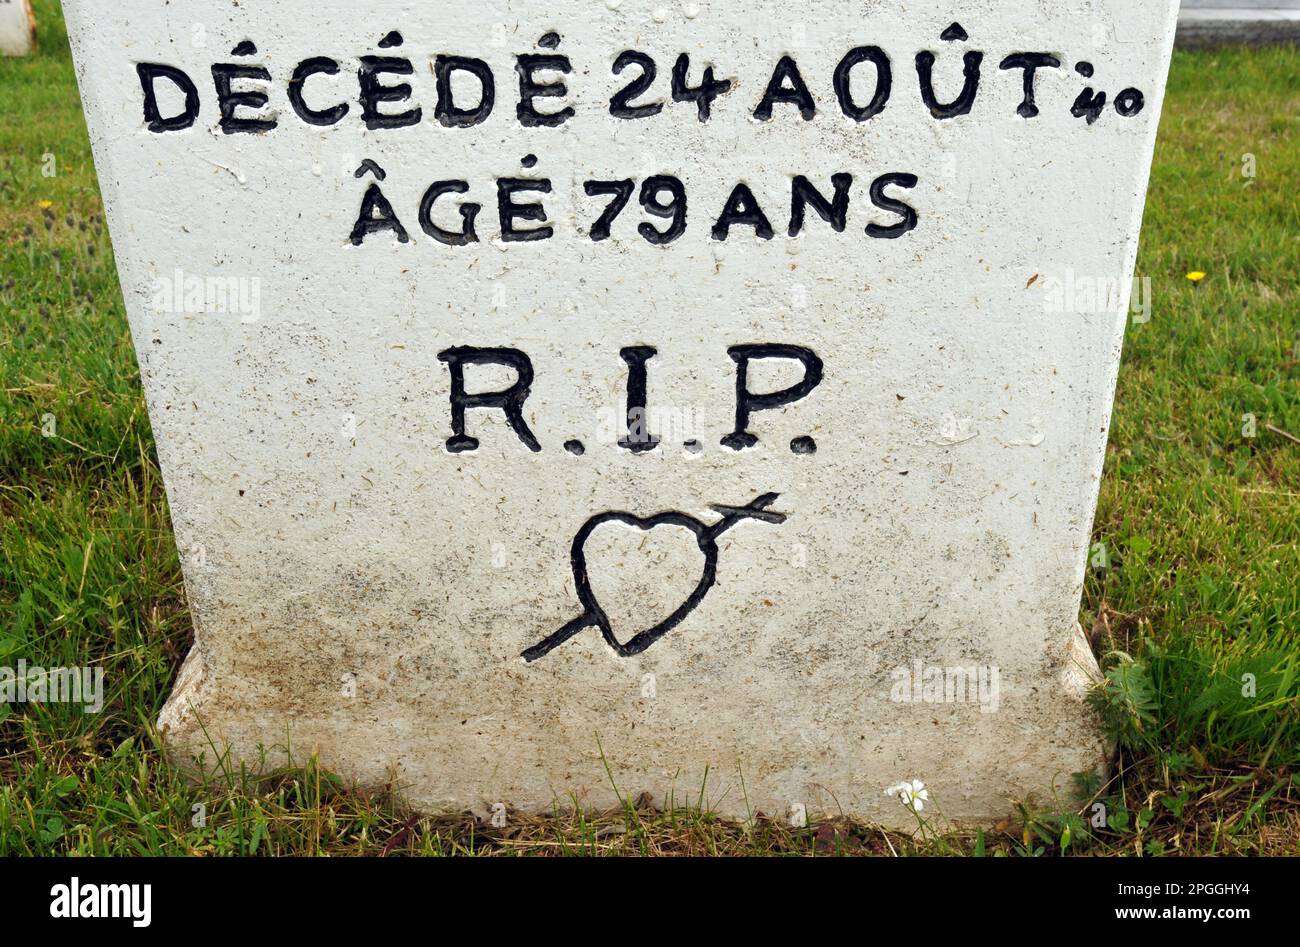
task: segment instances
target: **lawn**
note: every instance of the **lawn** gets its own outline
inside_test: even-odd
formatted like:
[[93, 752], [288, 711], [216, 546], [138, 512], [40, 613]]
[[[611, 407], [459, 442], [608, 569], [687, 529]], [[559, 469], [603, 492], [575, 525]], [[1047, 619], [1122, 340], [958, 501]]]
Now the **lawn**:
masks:
[[103, 712], [89, 715], [70, 704], [0, 704], [0, 854], [731, 853], [1300, 854], [1300, 318], [1300, 49], [1176, 53], [1146, 218], [1138, 273], [1152, 281], [1152, 319], [1130, 326], [1081, 619], [1108, 674], [1096, 697], [1119, 745], [1113, 779], [1085, 788], [1092, 801], [1075, 811], [1010, 808], [1003, 823], [975, 834], [923, 832], [912, 838], [839, 819], [797, 831], [767, 820], [746, 828], [692, 809], [661, 813], [635, 803], [602, 815], [562, 812], [493, 829], [465, 816], [413, 817], [393, 793], [359, 794], [305, 759], [300, 770], [276, 772], [229, 771], [204, 787], [191, 784], [164, 761], [152, 726], [192, 638], [183, 585], [62, 23], [54, 0], [37, 0], [41, 51], [29, 60], [0, 60], [0, 532], [0, 665], [103, 666], [106, 691]]

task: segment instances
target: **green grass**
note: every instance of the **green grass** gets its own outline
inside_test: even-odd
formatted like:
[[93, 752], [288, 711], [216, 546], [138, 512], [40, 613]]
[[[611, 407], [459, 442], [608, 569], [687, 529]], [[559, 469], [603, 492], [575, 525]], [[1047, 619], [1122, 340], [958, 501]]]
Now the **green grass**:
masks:
[[[0, 665], [103, 666], [108, 693], [102, 714], [84, 714], [68, 705], [0, 705], [0, 854], [271, 853], [913, 853], [1023, 854], [1300, 853], [1300, 445], [1277, 431], [1300, 435], [1300, 53], [1295, 48], [1176, 55], [1148, 208], [1139, 271], [1153, 282], [1153, 320], [1130, 330], [1094, 541], [1105, 545], [1110, 567], [1090, 574], [1081, 615], [1109, 677], [1096, 698], [1121, 744], [1111, 783], [1086, 787], [1108, 809], [1108, 828], [1091, 827], [1092, 805], [1076, 811], [1018, 810], [986, 834], [901, 836], [839, 819], [799, 832], [765, 820], [747, 829], [690, 808], [664, 814], [634, 804], [601, 816], [562, 811], [547, 819], [511, 815], [510, 829], [491, 829], [466, 816], [414, 818], [393, 794], [358, 794], [312, 764], [275, 773], [226, 772], [206, 786], [191, 785], [163, 761], [152, 726], [191, 636], [176, 554], [60, 17], [52, 0], [40, 0], [41, 52], [28, 60], [0, 62], [0, 618]], [[1242, 177], [1245, 155], [1254, 155], [1255, 178]], [[1255, 437], [1243, 436], [1244, 415], [1255, 417]], [[1209, 274], [1199, 286], [1184, 278], [1193, 269]], [[1254, 675], [1254, 696], [1242, 696], [1246, 674]]]

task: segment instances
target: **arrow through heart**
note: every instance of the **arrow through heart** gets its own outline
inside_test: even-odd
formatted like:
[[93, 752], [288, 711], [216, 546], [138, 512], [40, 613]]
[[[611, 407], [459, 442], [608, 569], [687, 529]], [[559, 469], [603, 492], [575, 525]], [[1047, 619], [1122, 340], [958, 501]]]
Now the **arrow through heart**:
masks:
[[[715, 584], [719, 550], [717, 538], [739, 523], [750, 519], [775, 525], [785, 522], [787, 515], [767, 509], [778, 499], [778, 494], [768, 493], [741, 507], [715, 505], [711, 508], [723, 518], [711, 526], [681, 512], [665, 512], [644, 519], [623, 511], [606, 512], [588, 519], [575, 536], [571, 549], [571, 558], [577, 594], [585, 612], [521, 654], [529, 664], [540, 659], [571, 638], [590, 627], [598, 628], [607, 644], [621, 657], [630, 657], [643, 652], [684, 620], [700, 603]], [[662, 621], [650, 628], [641, 631], [624, 643], [619, 641], [614, 632], [609, 617], [598, 601], [589, 576], [586, 555], [587, 542], [597, 529], [611, 523], [626, 525], [647, 532], [661, 526], [672, 526], [688, 530], [695, 536], [704, 558], [703, 574], [687, 600]]]

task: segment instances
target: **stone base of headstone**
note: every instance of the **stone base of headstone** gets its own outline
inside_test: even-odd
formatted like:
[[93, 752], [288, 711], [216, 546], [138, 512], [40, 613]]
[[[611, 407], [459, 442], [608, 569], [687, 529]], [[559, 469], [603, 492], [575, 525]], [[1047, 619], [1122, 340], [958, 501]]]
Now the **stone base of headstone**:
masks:
[[[812, 715], [793, 729], [796, 739], [714, 741], [703, 757], [696, 746], [676, 753], [672, 729], [656, 725], [653, 703], [663, 697], [641, 680], [639, 701], [626, 700], [616, 685], [590, 695], [591, 708], [574, 707], [568, 730], [589, 732], [568, 742], [568, 754], [557, 758], [548, 742], [565, 738], [543, 726], [500, 720], [500, 699], [488, 694], [462, 695], [465, 718], [452, 727], [413, 715], [408, 701], [370, 702], [344, 682], [335, 714], [264, 712], [277, 697], [220, 685], [197, 647], [190, 652], [157, 725], [173, 761], [201, 781], [218, 778], [234, 759], [260, 772], [306, 765], [313, 757], [324, 769], [343, 774], [349, 786], [395, 789], [414, 810], [436, 814], [469, 811], [486, 818], [496, 803], [526, 813], [611, 810], [646, 793], [661, 810], [695, 807], [726, 818], [749, 822], [759, 814], [781, 819], [798, 806], [810, 821], [848, 813], [901, 831], [917, 830], [919, 814], [930, 827], [977, 826], [1010, 812], [1014, 801], [1041, 806], [1077, 805], [1076, 777], [1107, 778], [1112, 748], [1100, 735], [1101, 725], [1087, 699], [1099, 676], [1096, 660], [1081, 629], [1063, 656], [1051, 659], [1050, 685], [1031, 703], [978, 718], [956, 742], [943, 728], [951, 707], [933, 706], [933, 732], [878, 734], [868, 729], [835, 745], [865, 761], [861, 773], [846, 778], [830, 747], [811, 738], [819, 723]], [[907, 812], [878, 777], [881, 750], [907, 760], [897, 771], [921, 776], [930, 794], [920, 813]], [[714, 729], [705, 707], [677, 729]], [[835, 706], [852, 704], [853, 695], [844, 693]], [[771, 715], [775, 705], [754, 711]]]
[[34, 50], [36, 45], [36, 21], [29, 0], [0, 0], [0, 55], [17, 57], [26, 56]]

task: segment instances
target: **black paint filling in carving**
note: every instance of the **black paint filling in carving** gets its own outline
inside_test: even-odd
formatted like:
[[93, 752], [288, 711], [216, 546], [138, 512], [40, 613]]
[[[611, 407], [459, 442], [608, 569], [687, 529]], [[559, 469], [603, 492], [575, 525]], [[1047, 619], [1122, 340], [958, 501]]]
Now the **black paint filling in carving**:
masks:
[[433, 208], [438, 198], [445, 194], [463, 194], [468, 192], [469, 188], [468, 182], [461, 180], [435, 181], [426, 191], [420, 205], [419, 218], [421, 227], [426, 234], [440, 243], [450, 246], [462, 246], [479, 241], [475, 227], [475, 222], [482, 205], [472, 202], [463, 203], [458, 207], [463, 226], [461, 232], [449, 231], [434, 223], [432, 217]]
[[615, 60], [612, 70], [616, 76], [632, 65], [642, 70], [639, 75], [611, 97], [609, 110], [612, 116], [622, 119], [636, 119], [657, 115], [663, 108], [662, 102], [639, 105], [631, 105], [632, 100], [637, 98], [650, 89], [657, 75], [657, 66], [654, 59], [645, 53], [634, 50], [624, 50]]
[[[841, 61], [834, 72], [833, 83], [843, 113], [858, 122], [863, 122], [882, 112], [890, 97], [892, 89], [892, 68], [888, 56], [877, 45], [853, 48]], [[870, 103], [865, 106], [859, 106], [854, 102], [851, 91], [852, 71], [859, 63], [870, 61], [877, 71], [876, 91]]]
[[1044, 68], [1059, 68], [1061, 62], [1057, 57], [1046, 53], [1020, 53], [1007, 56], [999, 65], [1002, 70], [1023, 69], [1023, 86], [1024, 96], [1017, 110], [1020, 116], [1027, 119], [1036, 117], [1040, 112], [1035, 99], [1035, 79], [1037, 71]]
[[363, 121], [370, 130], [407, 127], [418, 124], [424, 111], [419, 106], [399, 113], [385, 113], [378, 108], [380, 104], [410, 101], [413, 89], [409, 83], [386, 85], [381, 81], [384, 75], [409, 76], [415, 72], [410, 60], [392, 57], [362, 56], [358, 74]]
[[959, 23], [954, 22], [940, 35], [940, 39], [947, 42], [964, 41], [969, 38], [968, 34]]
[[916, 175], [904, 173], [882, 175], [873, 182], [870, 188], [871, 199], [875, 206], [898, 215], [903, 218], [900, 223], [888, 226], [869, 223], [866, 228], [866, 233], [874, 239], [896, 239], [915, 229], [918, 224], [919, 217], [916, 209], [901, 201], [888, 197], [885, 192], [886, 187], [895, 186], [907, 189], [914, 189], [920, 181]]
[[651, 434], [647, 428], [647, 393], [648, 371], [645, 364], [657, 354], [657, 350], [649, 346], [632, 346], [620, 349], [620, 358], [627, 364], [629, 371], [626, 404], [627, 434], [618, 441], [619, 446], [635, 453], [643, 453], [655, 450], [660, 442], [659, 438]]
[[[477, 450], [479, 440], [466, 434], [466, 410], [486, 408], [503, 410], [511, 427], [522, 442], [535, 453], [542, 450], [522, 414], [523, 406], [529, 395], [534, 376], [532, 362], [524, 352], [507, 348], [482, 348], [459, 346], [438, 352], [438, 359], [449, 366], [451, 377], [451, 405], [453, 436], [446, 441], [446, 451], [454, 454]], [[465, 364], [505, 366], [516, 373], [516, 381], [504, 391], [473, 393], [466, 392], [464, 368]]]
[[353, 246], [361, 246], [367, 236], [384, 231], [392, 232], [400, 243], [410, 243], [409, 235], [397, 217], [390, 203], [383, 194], [378, 184], [372, 182], [363, 197], [361, 209], [349, 239]]
[[799, 110], [800, 114], [805, 121], [811, 120], [816, 114], [815, 101], [793, 58], [787, 55], [781, 57], [770, 79], [763, 97], [754, 113], [754, 117], [761, 121], [768, 121], [772, 119], [774, 105], [779, 103], [794, 104]]
[[544, 178], [533, 179], [504, 177], [497, 180], [498, 217], [502, 240], [506, 242], [528, 242], [548, 239], [554, 235], [554, 228], [548, 225], [532, 228], [517, 228], [515, 221], [533, 221], [544, 222], [548, 220], [543, 204], [539, 202], [520, 203], [513, 199], [516, 194], [533, 192], [546, 194], [552, 191], [551, 180]]
[[[590, 626], [598, 628], [607, 644], [621, 657], [632, 657], [643, 652], [676, 627], [696, 608], [715, 584], [719, 550], [717, 539], [741, 521], [752, 520], [773, 524], [785, 523], [786, 515], [769, 511], [768, 507], [778, 499], [778, 494], [768, 493], [757, 498], [745, 507], [712, 506], [722, 519], [711, 527], [684, 513], [673, 511], [642, 519], [620, 510], [602, 513], [587, 520], [575, 536], [571, 548], [571, 560], [576, 589], [585, 612], [536, 645], [524, 651], [521, 656], [529, 663], [535, 662]], [[597, 601], [589, 579], [584, 546], [596, 528], [609, 523], [621, 523], [646, 532], [663, 525], [685, 528], [693, 533], [705, 558], [704, 570], [699, 582], [687, 600], [665, 620], [622, 643], [615, 637], [609, 620]]]
[[391, 31], [382, 38], [378, 44], [379, 48], [386, 49], [399, 47], [403, 45], [404, 39], [402, 35], [399, 31]]
[[289, 83], [287, 93], [290, 102], [296, 114], [306, 123], [317, 126], [329, 126], [341, 121], [348, 113], [351, 107], [346, 103], [341, 103], [329, 109], [319, 110], [311, 108], [306, 102], [304, 96], [304, 86], [307, 79], [316, 74], [337, 75], [340, 70], [339, 64], [334, 60], [327, 57], [314, 57], [305, 60], [296, 67]]
[[817, 445], [815, 441], [812, 437], [804, 436], [793, 438], [790, 445], [793, 453], [800, 455], [811, 455], [816, 453], [817, 449]]
[[[186, 73], [174, 67], [156, 63], [138, 63], [136, 69], [144, 96], [143, 104], [144, 118], [149, 131], [155, 133], [183, 130], [192, 127], [200, 112], [200, 100], [197, 88]], [[172, 82], [185, 96], [184, 109], [176, 115], [164, 118], [161, 114], [154, 82], [162, 77]]]
[[569, 453], [575, 456], [583, 456], [585, 453], [585, 445], [580, 441], [575, 439], [567, 441], [563, 445], [565, 450]]
[[1115, 100], [1115, 106], [1118, 113], [1124, 117], [1133, 117], [1140, 113], [1144, 107], [1145, 103], [1144, 95], [1138, 89], [1128, 88], [1119, 93]]
[[853, 182], [852, 174], [838, 173], [831, 178], [834, 189], [834, 199], [828, 201], [804, 175], [798, 175], [793, 179], [792, 190], [791, 217], [787, 233], [792, 237], [797, 237], [804, 227], [806, 206], [811, 206], [823, 220], [831, 224], [833, 231], [843, 233], [846, 228], [850, 196], [849, 189]]
[[257, 46], [250, 40], [244, 40], [235, 46], [231, 51], [231, 55], [243, 57], [255, 55], [257, 52]]
[[761, 239], [770, 240], [774, 233], [771, 224], [748, 185], [742, 182], [737, 184], [732, 191], [722, 212], [712, 229], [711, 234], [714, 240], [727, 241], [732, 225], [741, 225], [753, 227], [756, 235]]
[[710, 65], [704, 68], [700, 84], [692, 88], [689, 83], [690, 55], [682, 52], [675, 61], [671, 75], [671, 95], [674, 102], [695, 102], [697, 106], [697, 115], [699, 123], [707, 123], [710, 119], [712, 102], [717, 97], [728, 92], [732, 86], [731, 80], [716, 80], [714, 67]]
[[[734, 345], [728, 349], [728, 354], [737, 364], [735, 430], [721, 438], [721, 445], [737, 451], [754, 447], [758, 442], [758, 437], [747, 430], [751, 414], [756, 411], [770, 410], [792, 404], [806, 397], [821, 383], [823, 376], [823, 362], [812, 350], [797, 346], [781, 344]], [[777, 392], [755, 393], [748, 389], [748, 372], [750, 361], [777, 358], [799, 361], [804, 369], [804, 376], [798, 384]]]
[[1094, 124], [1100, 117], [1107, 102], [1107, 95], [1105, 91], [1095, 92], [1092, 87], [1088, 86], [1080, 93], [1071, 109], [1071, 114], [1076, 118], [1081, 117], [1086, 119], [1088, 125]]
[[562, 124], [575, 114], [575, 109], [570, 104], [555, 112], [542, 112], [535, 107], [534, 100], [542, 98], [562, 98], [568, 95], [568, 88], [562, 78], [544, 82], [536, 76], [540, 72], [553, 72], [566, 75], [572, 72], [572, 66], [567, 56], [551, 54], [527, 54], [516, 57], [516, 70], [519, 80], [519, 100], [516, 106], [516, 118], [526, 128], [543, 127], [554, 127]]
[[236, 110], [243, 108], [259, 111], [269, 104], [269, 97], [265, 92], [257, 90], [235, 90], [232, 85], [239, 80], [253, 80], [270, 83], [271, 73], [263, 67], [232, 64], [215, 64], [210, 68], [216, 90], [221, 118], [218, 124], [224, 134], [255, 133], [270, 131], [277, 127], [277, 121], [272, 118], [238, 116]]
[[386, 173], [373, 159], [365, 158], [361, 163], [354, 173], [354, 177], [358, 179], [362, 178], [367, 172], [371, 173], [380, 181], [386, 180]]
[[555, 49], [559, 46], [561, 39], [560, 35], [556, 32], [552, 31], [548, 31], [538, 40], [538, 46], [547, 49]]
[[[435, 107], [435, 116], [443, 127], [469, 128], [486, 121], [494, 108], [496, 89], [494, 76], [490, 67], [482, 60], [470, 57], [438, 55], [434, 66], [437, 101]], [[461, 108], [454, 105], [451, 74], [457, 71], [471, 75], [479, 83], [480, 95], [478, 105], [468, 108]]]
[[915, 61], [923, 102], [935, 118], [945, 120], [969, 114], [973, 107], [980, 83], [980, 69], [985, 54], [978, 51], [967, 52], [963, 58], [964, 85], [961, 93], [951, 103], [943, 104], [938, 102], [933, 83], [933, 70], [936, 60], [935, 53], [928, 51], [917, 53]]

